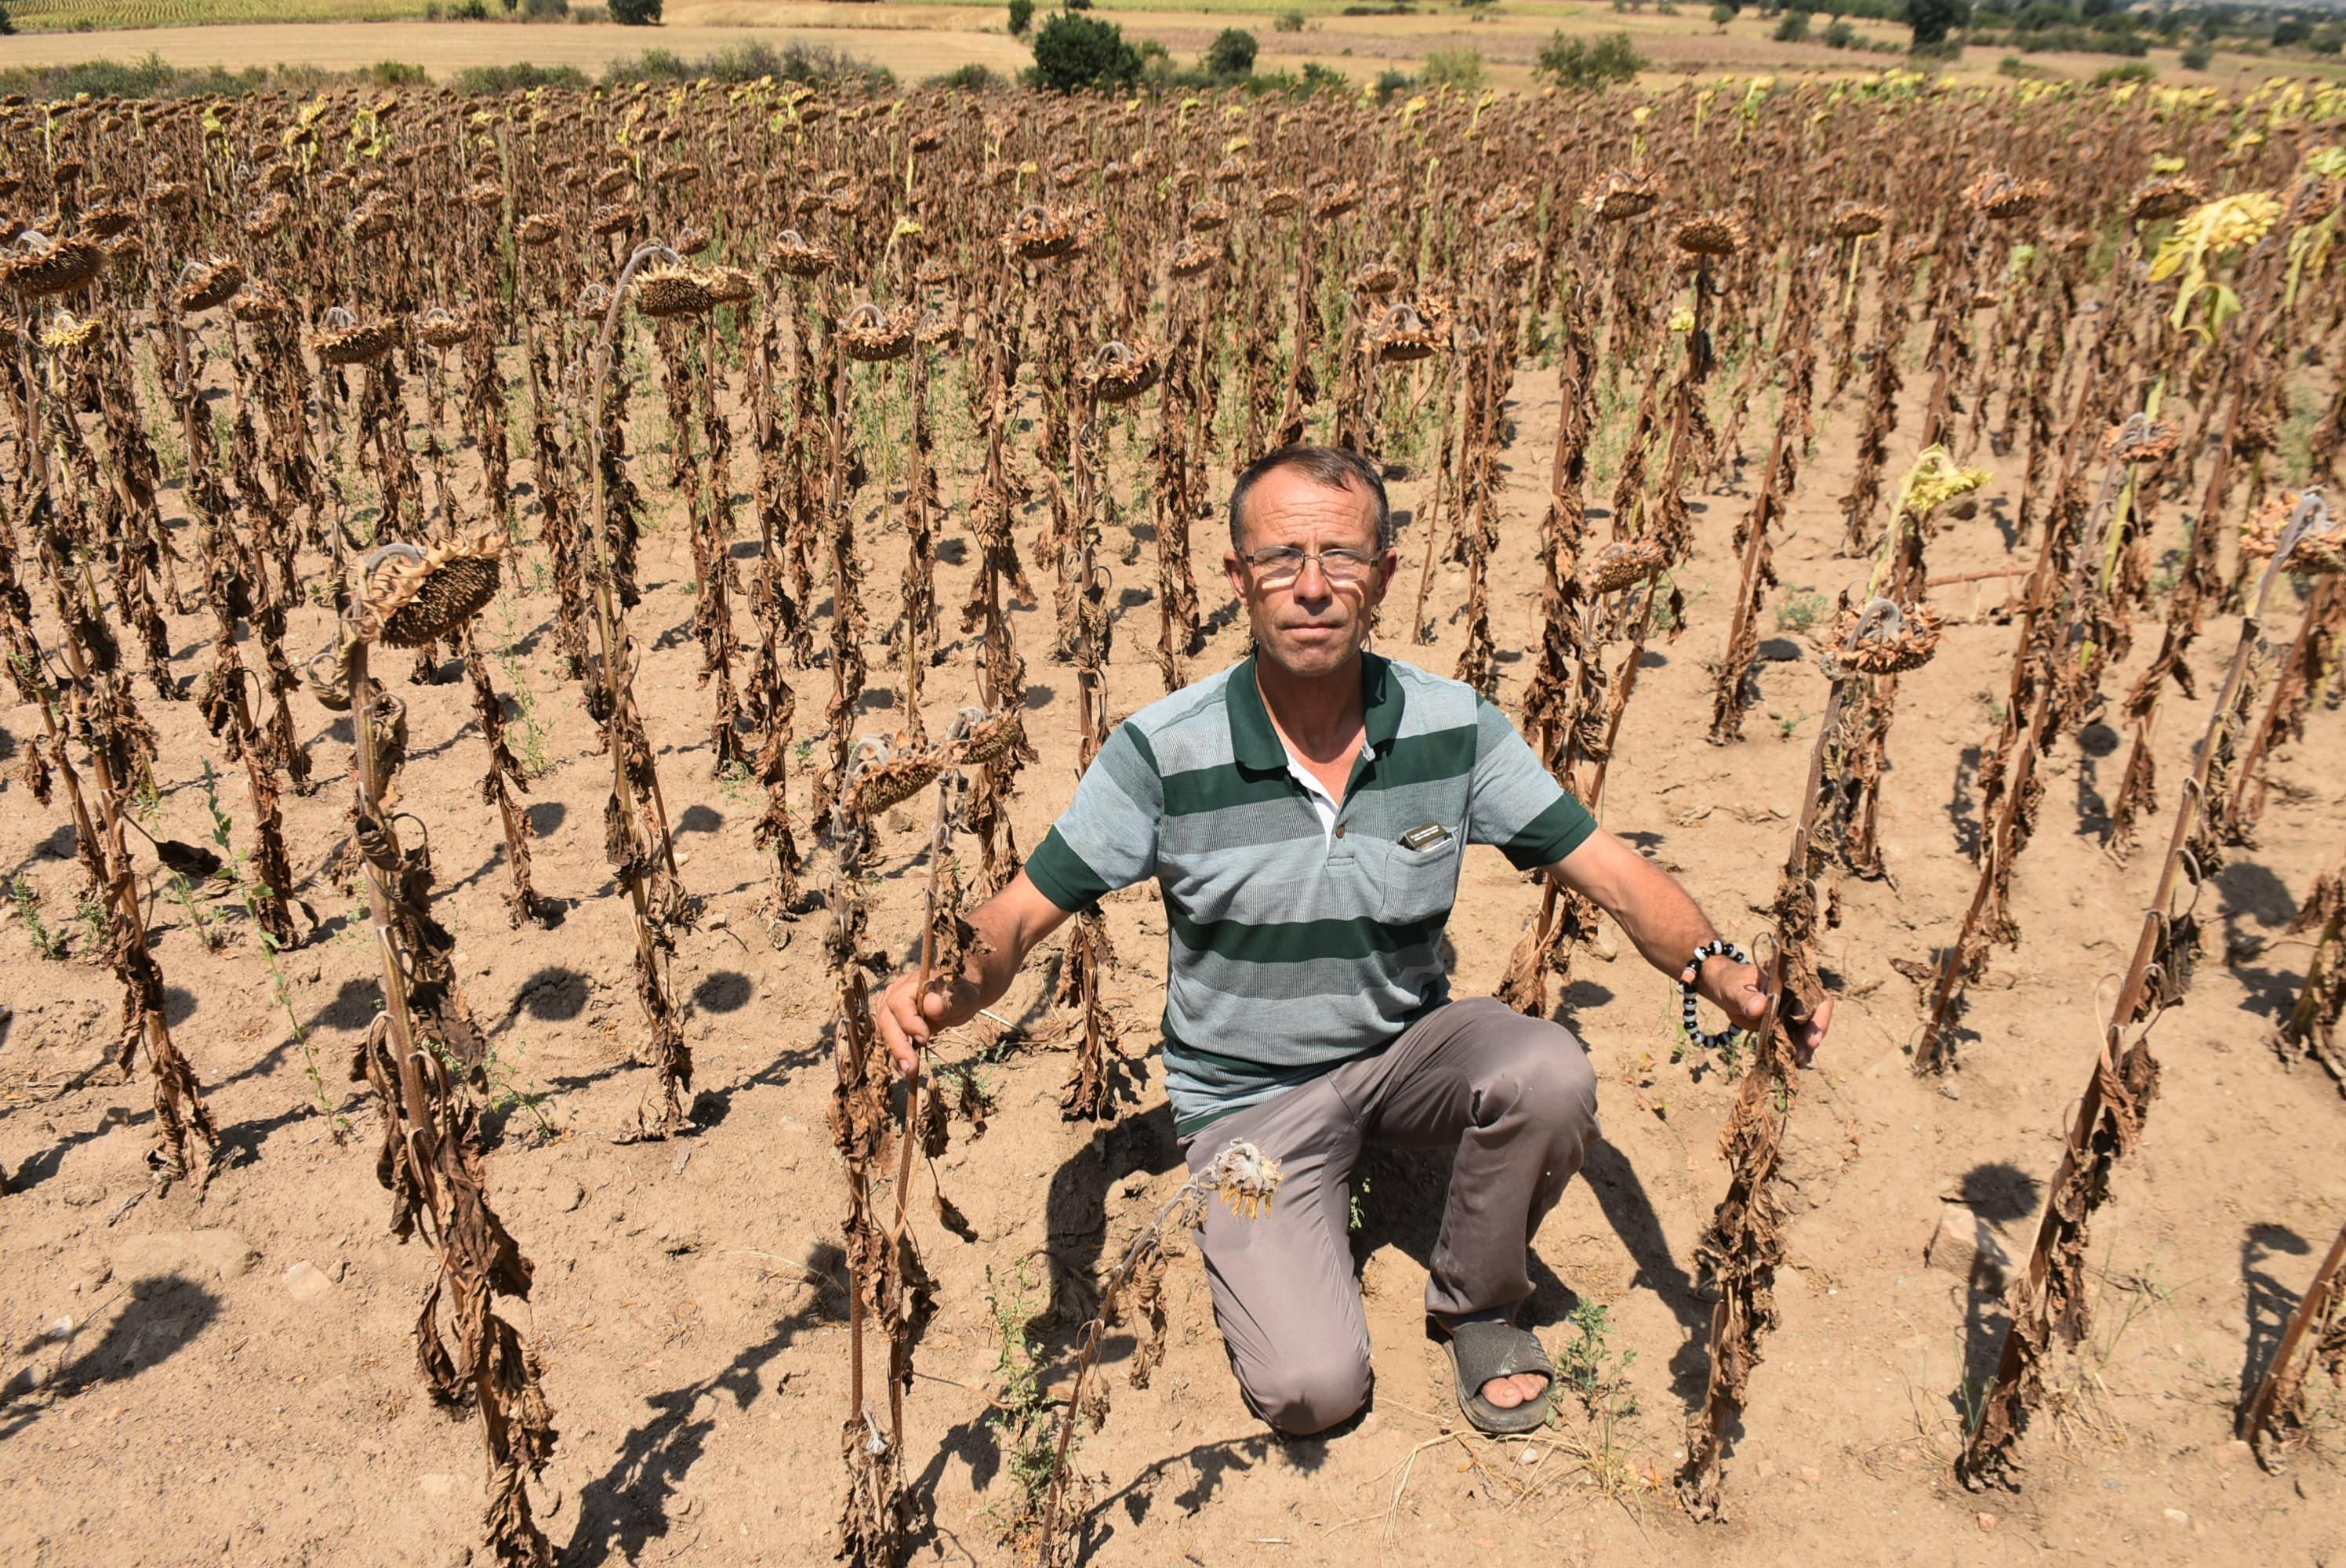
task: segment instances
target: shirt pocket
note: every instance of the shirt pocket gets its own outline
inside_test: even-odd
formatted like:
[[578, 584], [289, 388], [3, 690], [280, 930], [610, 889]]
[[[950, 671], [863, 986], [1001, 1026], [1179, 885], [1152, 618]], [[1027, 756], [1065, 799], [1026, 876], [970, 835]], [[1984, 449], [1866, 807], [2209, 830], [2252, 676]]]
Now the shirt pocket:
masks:
[[1382, 888], [1381, 917], [1387, 924], [1418, 923], [1445, 915], [1454, 902], [1460, 863], [1462, 839], [1454, 831], [1423, 848], [1413, 848], [1395, 840], [1389, 845]]

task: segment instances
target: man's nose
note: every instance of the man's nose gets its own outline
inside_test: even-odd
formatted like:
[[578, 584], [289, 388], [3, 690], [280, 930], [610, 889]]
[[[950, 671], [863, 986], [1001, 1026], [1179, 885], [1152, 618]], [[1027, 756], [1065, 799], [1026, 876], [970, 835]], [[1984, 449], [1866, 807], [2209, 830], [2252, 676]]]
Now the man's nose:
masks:
[[1332, 596], [1332, 585], [1327, 576], [1317, 555], [1307, 555], [1290, 592], [1298, 601], [1311, 603], [1323, 603]]

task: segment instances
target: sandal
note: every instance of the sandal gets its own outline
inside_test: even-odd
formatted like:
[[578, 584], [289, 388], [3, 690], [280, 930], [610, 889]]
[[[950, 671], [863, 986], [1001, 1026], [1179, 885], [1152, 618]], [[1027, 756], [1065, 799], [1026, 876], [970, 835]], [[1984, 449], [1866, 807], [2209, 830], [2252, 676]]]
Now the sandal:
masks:
[[[1504, 1321], [1466, 1321], [1446, 1330], [1445, 1346], [1454, 1368], [1459, 1405], [1467, 1420], [1480, 1431], [1495, 1435], [1513, 1435], [1535, 1431], [1546, 1423], [1556, 1381], [1556, 1371], [1536, 1337], [1530, 1330]], [[1492, 1379], [1526, 1373], [1544, 1375], [1549, 1386], [1542, 1394], [1509, 1410], [1491, 1403], [1480, 1391]]]

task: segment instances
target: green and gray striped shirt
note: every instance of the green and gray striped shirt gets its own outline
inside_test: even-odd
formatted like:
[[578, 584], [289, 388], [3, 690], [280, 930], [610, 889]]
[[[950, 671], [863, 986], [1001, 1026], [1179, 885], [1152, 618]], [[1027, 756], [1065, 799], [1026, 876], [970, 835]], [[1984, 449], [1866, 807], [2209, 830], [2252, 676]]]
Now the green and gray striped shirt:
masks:
[[1071, 805], [1025, 865], [1031, 881], [1058, 908], [1078, 911], [1110, 891], [1157, 877], [1168, 912], [1169, 955], [1164, 1031], [1167, 1086], [1180, 1136], [1359, 1056], [1377, 1053], [1449, 995], [1437, 945], [1455, 897], [1464, 843], [1496, 844], [1520, 871], [1566, 857], [1595, 829], [1592, 818], [1548, 773], [1507, 718], [1469, 687], [1370, 653], [1364, 655], [1365, 738], [1331, 830], [1324, 827], [1267, 715], [1250, 658], [1146, 707], [1117, 728], [1081, 779]]

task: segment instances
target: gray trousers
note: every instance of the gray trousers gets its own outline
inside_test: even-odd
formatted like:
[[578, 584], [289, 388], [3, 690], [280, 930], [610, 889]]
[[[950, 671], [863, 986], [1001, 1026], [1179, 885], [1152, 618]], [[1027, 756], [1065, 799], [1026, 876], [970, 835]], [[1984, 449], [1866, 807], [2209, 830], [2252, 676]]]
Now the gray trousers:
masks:
[[1221, 1201], [1211, 1202], [1200, 1240], [1217, 1317], [1235, 1372], [1253, 1408], [1281, 1432], [1313, 1434], [1348, 1419], [1365, 1405], [1372, 1381], [1371, 1341], [1349, 1241], [1349, 1178], [1366, 1142], [1456, 1150], [1443, 1222], [1430, 1261], [1427, 1310], [1448, 1318], [1512, 1309], [1533, 1294], [1527, 1270], [1530, 1238], [1578, 1169], [1596, 1129], [1595, 1074], [1583, 1047], [1568, 1030], [1483, 997], [1445, 1003], [1412, 1026], [1381, 1054], [1349, 1063], [1271, 1099], [1213, 1122], [1184, 1143], [1193, 1170], [1236, 1139], [1250, 1141], [1280, 1162], [1284, 1176], [1270, 1209], [1254, 1221], [1239, 1217]]

